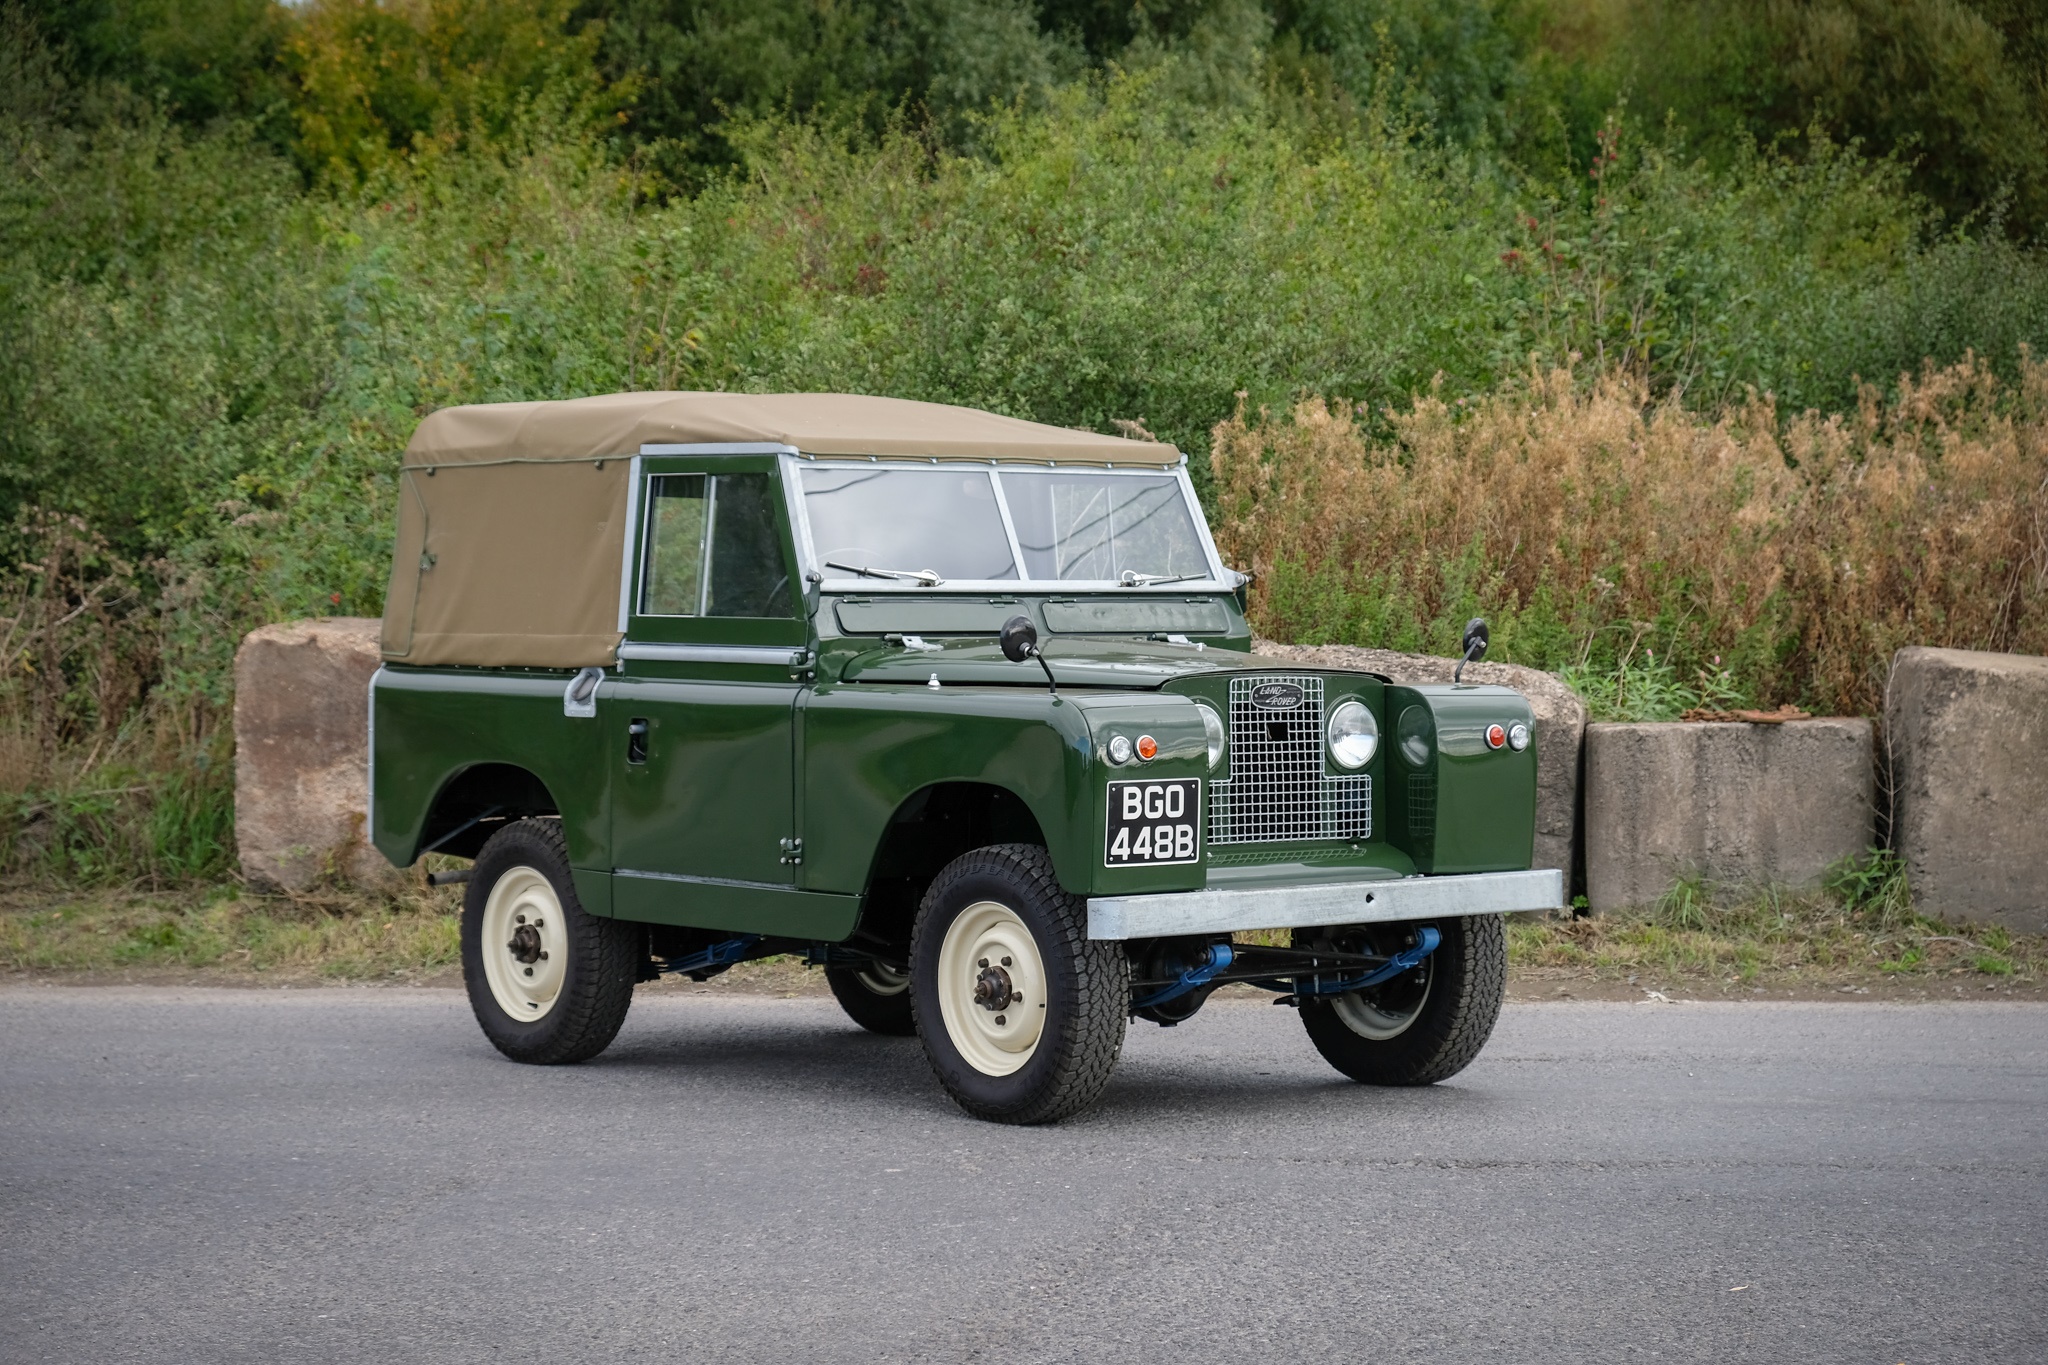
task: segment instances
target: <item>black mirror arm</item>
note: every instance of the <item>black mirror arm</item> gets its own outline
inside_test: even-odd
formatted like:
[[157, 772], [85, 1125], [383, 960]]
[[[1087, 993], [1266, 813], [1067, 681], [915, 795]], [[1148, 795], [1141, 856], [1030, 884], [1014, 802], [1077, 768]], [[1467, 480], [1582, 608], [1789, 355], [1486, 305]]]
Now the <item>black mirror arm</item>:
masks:
[[1045, 657], [1040, 649], [1035, 645], [1030, 648], [1031, 657], [1035, 659], [1045, 674], [1051, 694], [1057, 697], [1057, 687], [1055, 678]]

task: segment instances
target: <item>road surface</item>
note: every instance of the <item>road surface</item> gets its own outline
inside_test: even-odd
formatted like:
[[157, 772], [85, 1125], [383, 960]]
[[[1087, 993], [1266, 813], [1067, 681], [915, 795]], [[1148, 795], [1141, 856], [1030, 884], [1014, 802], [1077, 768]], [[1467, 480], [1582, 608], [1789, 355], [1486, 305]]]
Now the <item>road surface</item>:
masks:
[[2048, 1362], [2048, 1005], [1510, 1004], [1491, 1045], [1465, 1074], [1433, 1090], [1378, 1091], [1343, 1081], [1312, 1052], [1291, 1010], [1223, 1001], [1174, 1031], [1138, 1024], [1101, 1107], [1057, 1129], [1014, 1130], [968, 1120], [939, 1092], [915, 1043], [859, 1033], [825, 1000], [669, 995], [641, 1001], [611, 1051], [581, 1068], [521, 1069], [487, 1048], [460, 993], [442, 990], [223, 991], [17, 986], [0, 995], [0, 1359], [19, 1362], [550, 1361], [1302, 1362]]

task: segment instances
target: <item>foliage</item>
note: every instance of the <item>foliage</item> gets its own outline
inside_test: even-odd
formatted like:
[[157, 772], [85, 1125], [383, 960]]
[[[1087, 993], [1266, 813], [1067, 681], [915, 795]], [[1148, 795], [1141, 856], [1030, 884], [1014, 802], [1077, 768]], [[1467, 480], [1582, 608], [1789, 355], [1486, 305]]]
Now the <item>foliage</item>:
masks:
[[390, 165], [397, 154], [445, 148], [467, 137], [501, 142], [522, 111], [538, 108], [570, 127], [591, 126], [631, 96], [630, 82], [607, 88], [594, 67], [602, 28], [568, 29], [572, 0], [320, 0], [309, 7], [287, 44], [299, 86], [297, 155], [310, 172], [352, 180]]
[[1530, 56], [1564, 29], [1522, 5], [1185, 1], [1162, 5], [678, 0], [569, 8], [564, 0], [320, 0], [289, 11], [160, 0], [5, 1], [0, 17], [0, 567], [0, 778], [10, 870], [41, 878], [168, 881], [222, 865], [231, 651], [244, 630], [272, 619], [381, 609], [397, 452], [420, 416], [442, 405], [640, 388], [841, 389], [953, 401], [1100, 431], [1135, 420], [1189, 451], [1231, 551], [1257, 567], [1260, 624], [1290, 636], [1445, 649], [1466, 616], [1486, 610], [1508, 657], [1565, 668], [1618, 712], [1655, 713], [1708, 690], [1864, 708], [1872, 662], [1903, 641], [2039, 647], [2041, 380], [2022, 350], [2048, 342], [2048, 260], [1994, 233], [1954, 231], [1907, 190], [1908, 170], [1821, 134], [1699, 158], [1601, 96], [1600, 40]]
[[460, 960], [455, 892], [419, 890], [383, 898], [339, 894], [319, 897], [269, 898], [218, 890], [137, 896], [114, 892], [0, 903], [0, 970], [125, 972], [205, 969], [227, 973], [260, 972], [272, 977], [312, 976], [346, 980], [407, 980], [446, 972]]
[[1654, 906], [1568, 920], [1511, 918], [1509, 925], [1510, 966], [1524, 973], [1563, 968], [1648, 987], [1682, 984], [1714, 990], [1772, 987], [1858, 989], [1852, 983], [1887, 979], [1933, 989], [1982, 991], [1990, 979], [2038, 982], [2048, 973], [2048, 939], [1991, 928], [1964, 931], [1913, 913], [1903, 890], [1903, 878], [1889, 854], [1874, 853], [1830, 874], [1830, 885], [1816, 891], [1714, 887], [1697, 877], [1681, 877]]
[[1377, 439], [1349, 407], [1308, 399], [1283, 418], [1242, 408], [1214, 433], [1216, 534], [1224, 553], [1257, 572], [1252, 616], [1268, 637], [1452, 652], [1462, 622], [1475, 613], [1494, 618], [1496, 657], [1574, 673], [1596, 701], [1644, 717], [1741, 695], [1828, 712], [1875, 714], [1889, 656], [1904, 643], [2048, 653], [2048, 363], [2023, 358], [2020, 385], [2004, 388], [1975, 360], [1903, 381], [1894, 400], [1867, 389], [1853, 415], [1782, 417], [1760, 396], [1716, 418], [1696, 414], [1618, 375], [1586, 387], [1559, 369], [1471, 404], [1427, 396], [1388, 416], [1389, 435]]
[[1635, 105], [1655, 122], [1669, 114], [1722, 158], [1790, 131], [1821, 127], [1833, 138], [1893, 152], [1912, 162], [1914, 186], [1954, 216], [2001, 211], [2024, 234], [2048, 228], [2048, 12], [2026, 0], [1562, 0], [1552, 6], [1552, 46], [1576, 51], [1578, 76], [1601, 88], [1630, 88]]
[[1837, 898], [1847, 910], [1860, 914], [1879, 926], [1888, 927], [1907, 922], [1912, 916], [1911, 894], [1904, 861], [1895, 850], [1872, 848], [1863, 855], [1846, 858], [1829, 868], [1823, 880], [1823, 888]]

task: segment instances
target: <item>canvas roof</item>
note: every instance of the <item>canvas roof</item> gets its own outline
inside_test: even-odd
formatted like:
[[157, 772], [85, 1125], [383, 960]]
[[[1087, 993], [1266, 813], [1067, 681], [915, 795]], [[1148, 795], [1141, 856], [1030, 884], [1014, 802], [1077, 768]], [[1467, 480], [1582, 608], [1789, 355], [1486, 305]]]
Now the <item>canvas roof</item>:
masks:
[[572, 667], [615, 661], [630, 461], [643, 445], [783, 444], [813, 455], [1172, 466], [1181, 460], [1174, 447], [1034, 423], [965, 408], [890, 398], [842, 395], [653, 392], [553, 401], [462, 406], [439, 410], [422, 421], [405, 452], [393, 565], [383, 625], [384, 657], [424, 665]]
[[1042, 424], [963, 407], [887, 397], [810, 393], [638, 392], [566, 400], [458, 406], [437, 411], [421, 422], [404, 457], [409, 467], [529, 460], [584, 459], [634, 454], [644, 444], [777, 443], [816, 455], [866, 455], [945, 459], [1176, 465], [1182, 457], [1173, 446]]

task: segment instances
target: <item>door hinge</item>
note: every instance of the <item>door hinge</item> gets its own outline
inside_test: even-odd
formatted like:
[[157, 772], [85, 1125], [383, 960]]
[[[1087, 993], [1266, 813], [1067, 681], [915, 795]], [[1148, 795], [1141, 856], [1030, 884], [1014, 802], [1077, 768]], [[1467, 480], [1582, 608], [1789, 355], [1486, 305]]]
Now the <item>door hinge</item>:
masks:
[[787, 865], [800, 865], [803, 861], [803, 840], [799, 837], [785, 837], [779, 841], [782, 852], [781, 863]]

